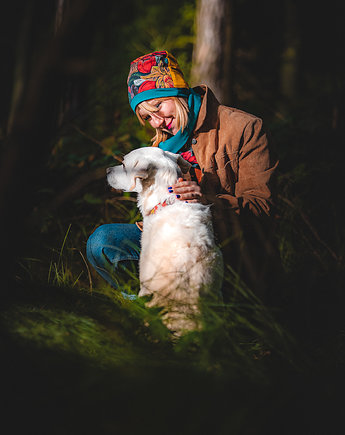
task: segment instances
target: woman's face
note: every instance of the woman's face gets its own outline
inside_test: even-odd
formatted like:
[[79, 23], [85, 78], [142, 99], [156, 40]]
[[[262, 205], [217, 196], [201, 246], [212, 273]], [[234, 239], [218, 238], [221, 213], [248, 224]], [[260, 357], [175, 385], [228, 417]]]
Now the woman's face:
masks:
[[153, 128], [158, 129], [164, 130], [175, 136], [178, 130], [176, 124], [176, 108], [175, 103], [173, 99], [167, 99], [163, 100], [159, 98], [155, 99], [149, 100], [147, 102], [156, 107], [158, 110], [154, 112], [149, 111], [145, 109], [139, 105], [139, 113], [142, 118], [150, 124]]

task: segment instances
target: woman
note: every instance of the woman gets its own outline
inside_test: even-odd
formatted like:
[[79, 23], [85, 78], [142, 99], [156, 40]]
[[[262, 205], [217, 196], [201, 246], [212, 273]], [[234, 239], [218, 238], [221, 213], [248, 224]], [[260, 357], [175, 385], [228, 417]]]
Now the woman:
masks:
[[[265, 267], [270, 263], [269, 256], [272, 247], [266, 230], [272, 211], [272, 195], [271, 182], [277, 163], [272, 158], [267, 138], [260, 119], [237, 109], [220, 105], [207, 85], [191, 89], [186, 82], [175, 58], [166, 51], [158, 51], [135, 59], [131, 64], [128, 80], [128, 92], [130, 105], [142, 124], [148, 123], [156, 130], [152, 145], [181, 155], [193, 165], [187, 177], [169, 188], [182, 201], [211, 204], [214, 229], [227, 263], [250, 285], [259, 293], [267, 285]], [[100, 226], [90, 237], [87, 244], [88, 259], [98, 272], [114, 287], [119, 287], [114, 277], [117, 268], [139, 258], [140, 234], [140, 224], [112, 224]]]

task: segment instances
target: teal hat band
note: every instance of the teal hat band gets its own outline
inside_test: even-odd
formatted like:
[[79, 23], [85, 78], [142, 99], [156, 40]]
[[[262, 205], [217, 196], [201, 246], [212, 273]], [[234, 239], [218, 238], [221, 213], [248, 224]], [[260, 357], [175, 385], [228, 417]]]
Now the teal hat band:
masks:
[[158, 98], [167, 97], [188, 97], [190, 93], [190, 89], [182, 88], [160, 88], [158, 89], [152, 89], [144, 91], [134, 96], [130, 103], [131, 108], [135, 112], [137, 105], [144, 101]]

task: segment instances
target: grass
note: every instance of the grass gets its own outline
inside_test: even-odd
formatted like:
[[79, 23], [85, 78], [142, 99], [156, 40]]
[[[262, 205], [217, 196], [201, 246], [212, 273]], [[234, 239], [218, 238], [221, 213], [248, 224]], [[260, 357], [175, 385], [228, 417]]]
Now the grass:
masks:
[[[169, 336], [156, 313], [145, 309], [140, 302], [128, 302], [106, 288], [101, 292], [88, 292], [69, 287], [36, 286], [20, 288], [1, 315], [3, 360], [4, 368], [3, 391], [11, 410], [12, 424], [17, 432], [19, 426], [26, 433], [141, 433], [161, 433], [159, 428], [164, 428], [163, 433], [198, 433], [208, 427], [212, 430], [225, 430], [248, 425], [247, 416], [254, 407], [254, 396], [248, 401], [239, 416], [236, 411], [244, 387], [253, 393], [269, 386], [265, 356], [260, 356], [261, 344], [249, 342], [245, 321], [240, 335], [245, 342], [235, 344], [236, 338], [229, 335], [230, 328], [226, 331], [219, 313], [210, 328], [202, 333], [191, 333], [175, 346], [169, 341]], [[233, 408], [211, 426], [205, 413], [224, 413], [230, 402]], [[180, 417], [187, 418], [187, 425], [180, 430]], [[16, 412], [26, 421], [15, 419]], [[147, 432], [141, 426], [145, 420]]]
[[[224, 306], [208, 307], [203, 331], [188, 334], [174, 345], [155, 310], [147, 310], [141, 301], [129, 302], [107, 287], [96, 286], [93, 291], [75, 287], [32, 284], [19, 287], [10, 302], [3, 308], [1, 318], [1, 341], [3, 370], [2, 391], [6, 400], [6, 418], [11, 424], [9, 433], [55, 434], [172, 433], [186, 434], [207, 433], [283, 433], [324, 433], [326, 427], [331, 430], [335, 420], [325, 422], [320, 418], [328, 410], [336, 373], [325, 379], [325, 373], [316, 370], [310, 362], [305, 360], [289, 335], [247, 289], [243, 288], [237, 299]], [[304, 421], [298, 423], [301, 417], [312, 419], [312, 423]]]
[[[34, 281], [29, 286], [32, 292], [32, 285], [37, 285], [39, 294], [38, 301], [44, 301], [44, 306], [35, 306], [36, 296], [31, 303], [22, 305], [17, 302], [24, 297], [15, 298], [15, 304], [3, 313], [3, 324], [13, 335], [35, 343], [39, 346], [75, 353], [84, 358], [101, 365], [107, 361], [111, 361], [117, 366], [117, 347], [120, 347], [124, 360], [132, 361], [141, 360], [141, 356], [133, 354], [130, 341], [122, 342], [124, 333], [137, 334], [144, 339], [144, 344], [157, 343], [158, 349], [162, 344], [164, 350], [169, 347], [174, 358], [179, 355], [193, 355], [188, 363], [199, 369], [209, 371], [224, 372], [229, 368], [256, 373], [257, 360], [273, 351], [286, 357], [289, 346], [293, 346], [291, 338], [276, 321], [271, 313], [240, 279], [233, 271], [229, 270], [226, 276], [226, 286], [237, 286], [231, 301], [221, 304], [205, 303], [203, 307], [203, 331], [189, 333], [176, 343], [161, 321], [159, 310], [146, 308], [143, 300], [129, 301], [123, 298], [120, 293], [110, 287], [93, 273], [94, 285], [91, 277], [89, 287], [85, 289], [82, 277], [91, 274], [89, 267], [84, 263], [84, 271], [76, 271], [76, 278], [68, 263], [68, 254], [65, 259], [63, 254], [68, 234], [71, 227], [69, 226], [59, 251], [56, 251], [57, 261], [50, 260], [47, 283]], [[123, 271], [118, 277], [121, 288], [129, 293], [137, 293], [139, 287], [138, 278], [134, 271]], [[77, 299], [77, 305], [69, 305], [70, 297]], [[33, 269], [33, 264], [23, 267], [24, 272]], [[37, 264], [41, 266], [41, 262], [27, 259], [27, 263]], [[87, 312], [87, 316], [80, 312], [80, 303]], [[26, 280], [24, 288], [29, 284]], [[26, 296], [30, 298], [30, 290]], [[96, 355], [102, 359], [97, 361]]]

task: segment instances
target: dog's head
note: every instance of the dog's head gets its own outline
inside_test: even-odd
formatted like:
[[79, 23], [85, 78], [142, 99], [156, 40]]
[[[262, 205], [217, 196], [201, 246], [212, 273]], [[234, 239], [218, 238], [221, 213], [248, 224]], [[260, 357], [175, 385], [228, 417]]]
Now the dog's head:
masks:
[[188, 172], [191, 165], [179, 155], [161, 149], [156, 147], [145, 147], [134, 150], [125, 156], [122, 165], [118, 165], [113, 167], [107, 168], [107, 178], [109, 185], [116, 189], [122, 190], [128, 192], [132, 192], [141, 193], [143, 189], [146, 185], [151, 185], [157, 182], [163, 187], [170, 185], [176, 182], [177, 178]]

